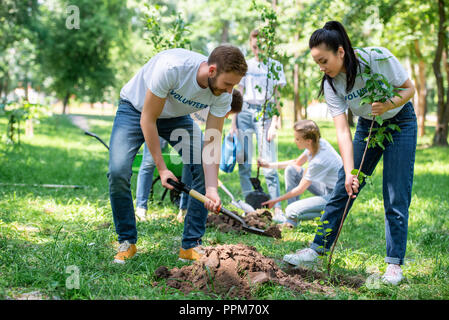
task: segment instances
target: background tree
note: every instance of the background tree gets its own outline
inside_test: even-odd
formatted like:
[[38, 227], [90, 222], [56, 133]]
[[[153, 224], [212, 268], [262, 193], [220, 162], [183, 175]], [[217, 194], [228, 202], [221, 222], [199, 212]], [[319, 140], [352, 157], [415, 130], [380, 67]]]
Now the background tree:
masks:
[[[6, 102], [7, 96], [11, 89], [22, 86], [29, 81], [28, 72], [31, 67], [34, 42], [33, 34], [31, 30], [38, 6], [37, 0], [22, 1], [18, 0], [3, 0], [0, 6], [0, 101]], [[25, 85], [25, 90], [29, 86]], [[23, 67], [26, 69], [24, 73]]]
[[[434, 145], [447, 146], [448, 144], [447, 140], [449, 116], [449, 87], [448, 83], [449, 77], [449, 69], [447, 61], [448, 55], [448, 42], [447, 37], [446, 16], [445, 12], [446, 8], [444, 0], [438, 0], [438, 7], [439, 20], [438, 27], [438, 38], [437, 47], [433, 64], [433, 68], [436, 78], [438, 93], [438, 98], [437, 121], [433, 143]], [[444, 59], [443, 63], [446, 74], [446, 87], [447, 93], [445, 93], [445, 83], [443, 74], [441, 71], [441, 65], [442, 59]]]
[[71, 2], [60, 0], [54, 8], [42, 5], [40, 9], [40, 18], [37, 26], [39, 55], [38, 60], [44, 73], [48, 78], [50, 82], [49, 88], [57, 97], [63, 101], [63, 113], [65, 113], [70, 98], [73, 94], [80, 97], [87, 96], [92, 101], [104, 100], [107, 89], [113, 87], [115, 83], [115, 71], [114, 64], [111, 58], [111, 51], [114, 46], [126, 46], [126, 37], [122, 34], [128, 23], [128, 14], [125, 4], [121, 0], [98, 1], [80, 0], [76, 2], [80, 15], [79, 20], [80, 24], [79, 28], [68, 28], [66, 23], [68, 18], [67, 9]]

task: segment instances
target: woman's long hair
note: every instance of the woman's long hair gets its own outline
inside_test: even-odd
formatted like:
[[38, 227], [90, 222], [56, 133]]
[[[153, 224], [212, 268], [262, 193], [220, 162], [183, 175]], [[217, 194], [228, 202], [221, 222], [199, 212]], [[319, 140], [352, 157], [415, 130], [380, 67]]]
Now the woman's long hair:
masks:
[[[323, 28], [314, 31], [309, 40], [309, 48], [311, 49], [324, 43], [328, 49], [333, 51], [336, 54], [340, 46], [344, 49], [345, 53], [344, 58], [344, 64], [346, 71], [346, 92], [349, 92], [353, 88], [357, 74], [359, 63], [358, 59], [356, 57], [355, 53], [345, 29], [341, 23], [337, 21], [330, 21], [325, 24]], [[332, 78], [325, 74], [322, 79], [319, 94], [320, 97], [324, 92], [324, 82], [327, 80], [331, 87], [336, 93]]]

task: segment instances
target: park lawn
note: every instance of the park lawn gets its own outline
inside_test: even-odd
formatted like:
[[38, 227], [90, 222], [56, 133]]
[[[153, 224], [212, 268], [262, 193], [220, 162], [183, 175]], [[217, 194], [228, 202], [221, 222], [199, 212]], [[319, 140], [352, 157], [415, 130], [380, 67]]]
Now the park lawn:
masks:
[[[152, 202], [149, 209], [156, 217], [152, 220], [138, 223], [138, 255], [124, 266], [111, 264], [117, 245], [108, 195], [107, 170], [108, 155], [106, 149], [97, 141], [85, 135], [64, 116], [56, 115], [37, 124], [33, 138], [21, 136], [21, 145], [6, 145], [3, 137], [0, 146], [0, 263], [0, 299], [18, 299], [30, 295], [44, 299], [225, 299], [229, 297], [194, 292], [185, 295], [154, 276], [155, 269], [162, 265], [172, 268], [186, 265], [177, 260], [183, 226], [175, 221], [177, 210], [167, 199], [162, 203]], [[296, 293], [274, 284], [263, 284], [252, 293], [256, 299], [449, 299], [449, 214], [449, 149], [428, 147], [434, 129], [429, 126], [427, 135], [418, 142], [410, 217], [406, 262], [403, 268], [405, 279], [399, 286], [365, 285], [356, 289], [329, 283], [333, 292], [328, 294]], [[382, 192], [382, 166], [380, 163], [371, 180], [371, 185], [366, 186], [355, 203], [346, 221], [334, 255], [333, 271], [337, 274], [375, 279], [385, 271], [385, 243]], [[273, 258], [282, 266], [282, 256], [307, 246], [313, 239], [316, 221], [308, 221], [295, 230], [284, 231], [280, 240], [249, 234], [225, 234], [209, 227], [203, 239], [204, 245], [231, 244], [241, 243], [254, 246], [263, 255]], [[291, 125], [285, 125], [279, 136], [279, 161], [294, 158], [300, 154], [293, 141]], [[86, 116], [91, 130], [108, 142], [113, 116]], [[230, 174], [221, 173], [220, 178], [237, 198], [241, 197], [237, 170]], [[335, 130], [331, 121], [318, 121], [324, 137], [337, 149]], [[58, 184], [84, 186], [78, 189], [35, 187], [31, 184]], [[74, 270], [79, 272], [79, 288], [73, 288]], [[6, 132], [6, 120], [0, 117], [0, 133]], [[162, 190], [159, 183], [155, 190], [155, 198], [159, 200]], [[280, 172], [281, 190], [285, 190], [283, 172]], [[225, 206], [231, 200], [220, 191]], [[136, 175], [132, 175], [132, 187], [135, 192]], [[27, 186], [12, 186], [13, 183]]]

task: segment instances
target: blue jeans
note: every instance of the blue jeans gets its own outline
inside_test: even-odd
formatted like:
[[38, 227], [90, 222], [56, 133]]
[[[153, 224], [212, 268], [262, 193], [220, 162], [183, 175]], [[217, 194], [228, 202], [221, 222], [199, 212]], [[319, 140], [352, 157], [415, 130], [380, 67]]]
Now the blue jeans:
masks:
[[[153, 176], [156, 166], [149, 150], [146, 144], [144, 144], [142, 162], [138, 172], [136, 192], [136, 207], [141, 208], [148, 209], [147, 205], [149, 194], [151, 190], [153, 180]], [[161, 138], [159, 140], [162, 150], [167, 142]]]
[[[253, 133], [255, 132], [258, 146], [258, 150], [262, 150], [261, 158], [269, 162], [277, 162], [277, 147], [275, 141], [267, 142], [267, 133], [271, 123], [271, 119], [265, 120], [264, 131], [262, 134], [262, 120], [256, 120], [257, 114], [263, 106], [244, 103], [243, 110], [238, 114], [237, 119], [238, 135], [240, 143], [242, 147], [242, 154], [238, 155], [237, 160], [239, 164], [239, 170], [240, 182], [244, 199], [253, 189], [250, 179], [251, 175], [251, 168], [253, 140]], [[268, 192], [272, 200], [280, 196], [280, 187], [278, 174], [276, 169], [261, 168], [267, 184]], [[281, 208], [281, 204], [277, 203], [274, 207]]]
[[[408, 228], [408, 220], [414, 171], [415, 154], [417, 139], [417, 122], [412, 103], [408, 102], [399, 113], [384, 124], [393, 123], [398, 125], [402, 131], [391, 131], [393, 138], [393, 143], [384, 142], [385, 150], [379, 147], [369, 148], [361, 171], [370, 176], [383, 155], [383, 192], [385, 216], [386, 254], [385, 262], [402, 265], [405, 258]], [[313, 242], [310, 247], [320, 253], [329, 250], [335, 239], [348, 197], [345, 187], [345, 173], [342, 167], [339, 172], [338, 179], [336, 186], [322, 216], [321, 221], [330, 221], [323, 227], [333, 229], [327, 237], [316, 234]], [[359, 118], [353, 142], [355, 168], [359, 168], [366, 143], [364, 139], [368, 134], [371, 121]], [[359, 192], [363, 189], [365, 182], [360, 185]], [[351, 200], [349, 210], [355, 201]], [[379, 127], [376, 122], [373, 127]]]
[[[137, 243], [137, 234], [136, 223], [130, 184], [132, 173], [132, 164], [136, 154], [145, 140], [140, 125], [140, 119], [141, 113], [134, 108], [130, 102], [121, 99], [118, 108], [114, 121], [110, 141], [108, 178], [110, 198], [115, 228], [118, 235], [118, 241], [121, 243], [127, 240], [131, 243]], [[181, 155], [185, 166], [192, 174], [192, 188], [205, 195], [205, 184], [203, 167], [201, 161], [202, 139], [202, 133], [200, 129], [193, 121], [189, 115], [181, 117], [168, 119], [158, 119], [156, 123], [160, 137], [168, 141]], [[182, 248], [189, 249], [202, 243], [201, 239], [206, 229], [207, 210], [201, 202], [189, 197], [186, 216], [184, 222], [184, 229], [182, 239]], [[181, 135], [171, 134], [177, 129], [185, 129], [180, 131], [187, 134], [187, 139]]]
[[[321, 216], [321, 213], [324, 209], [326, 204], [330, 197], [332, 190], [327, 187], [324, 183], [314, 182], [306, 189], [316, 196], [300, 200], [299, 196], [288, 199], [288, 205], [285, 211], [286, 213], [287, 222], [295, 226], [302, 220], [310, 220]], [[295, 166], [288, 166], [285, 170], [285, 175], [286, 193], [290, 192], [293, 189], [298, 186], [304, 174], [304, 168]]]

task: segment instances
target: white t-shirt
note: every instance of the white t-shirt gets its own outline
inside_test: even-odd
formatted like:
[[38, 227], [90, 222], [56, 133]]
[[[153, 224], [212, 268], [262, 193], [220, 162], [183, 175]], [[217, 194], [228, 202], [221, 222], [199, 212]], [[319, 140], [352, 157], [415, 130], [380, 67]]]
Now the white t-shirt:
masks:
[[[247, 60], [248, 69], [246, 75], [241, 79], [240, 84], [244, 89], [243, 101], [252, 104], [262, 105], [265, 101], [265, 94], [267, 86], [267, 79], [268, 69], [267, 65], [262, 62], [258, 62], [255, 58]], [[274, 78], [268, 79], [268, 98], [273, 95], [273, 89], [275, 85], [282, 87], [286, 84], [286, 81], [282, 64], [276, 60], [270, 59], [269, 62], [270, 65], [274, 64], [274, 69], [278, 72], [279, 80], [275, 80]], [[256, 87], [257, 85], [261, 88], [260, 92]]]
[[331, 144], [324, 139], [320, 137], [320, 145], [319, 150], [316, 155], [312, 157], [309, 151], [306, 149], [303, 154], [307, 155], [308, 159], [308, 167], [304, 177], [304, 179], [314, 182], [319, 182], [325, 184], [327, 188], [332, 189], [334, 188], [338, 178], [338, 171], [343, 165], [342, 159], [336, 151], [331, 145]]
[[[335, 93], [329, 83], [325, 80], [324, 87], [324, 94], [330, 113], [334, 117], [345, 112], [348, 107], [352, 110], [353, 114], [368, 119], [372, 119], [371, 113], [371, 104], [365, 104], [360, 107], [360, 100], [367, 91], [365, 87], [366, 81], [359, 75], [365, 71], [365, 65], [363, 61], [359, 59], [361, 68], [355, 80], [353, 89], [348, 94], [346, 91], [346, 73], [339, 73], [333, 80], [333, 85], [337, 92]], [[382, 51], [382, 54], [370, 49], [373, 47], [363, 48], [367, 53], [356, 49], [366, 61], [370, 62], [371, 68], [373, 73], [379, 73], [385, 76], [389, 83], [396, 87], [400, 87], [409, 77], [406, 71], [395, 56], [394, 57], [388, 49], [380, 47], [376, 47]], [[387, 119], [394, 117], [404, 106], [400, 106], [384, 113], [381, 117]], [[390, 58], [381, 61], [377, 60], [386, 58]]]
[[215, 116], [223, 118], [230, 109], [230, 104], [232, 99], [232, 95], [226, 92], [218, 96], [213, 95], [212, 91], [208, 88], [203, 89], [199, 85], [196, 78], [199, 67], [202, 62], [207, 62], [207, 57], [198, 53], [183, 49], [170, 49], [161, 52], [150, 59], [121, 90], [120, 97], [129, 101], [137, 110], [142, 111], [146, 92], [149, 89], [152, 93], [161, 98], [166, 98], [165, 105], [159, 118], [171, 118], [183, 116], [210, 107], [210, 112]]

